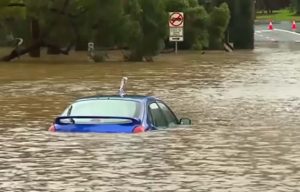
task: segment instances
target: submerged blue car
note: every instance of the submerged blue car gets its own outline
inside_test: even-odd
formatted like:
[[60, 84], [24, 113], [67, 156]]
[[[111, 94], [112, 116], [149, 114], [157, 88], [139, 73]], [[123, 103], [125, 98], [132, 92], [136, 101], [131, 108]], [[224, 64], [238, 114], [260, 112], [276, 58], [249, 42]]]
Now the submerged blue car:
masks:
[[137, 133], [169, 127], [175, 127], [181, 124], [187, 125], [191, 124], [191, 120], [187, 118], [178, 119], [172, 111], [163, 101], [151, 96], [141, 96], [116, 95], [112, 96], [95, 96], [82, 98], [76, 101], [66, 108], [62, 115], [56, 118], [48, 131], [57, 132], [84, 132], [107, 133]]

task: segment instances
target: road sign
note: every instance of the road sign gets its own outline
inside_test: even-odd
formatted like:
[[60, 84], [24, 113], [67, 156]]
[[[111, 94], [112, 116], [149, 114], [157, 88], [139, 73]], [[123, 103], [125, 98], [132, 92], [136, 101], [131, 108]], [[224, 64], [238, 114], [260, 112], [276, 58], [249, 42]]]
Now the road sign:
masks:
[[183, 37], [169, 37], [169, 41], [174, 42], [182, 42], [183, 41]]
[[169, 28], [170, 32], [169, 35], [172, 36], [176, 37], [181, 36], [183, 36], [183, 28]]
[[183, 27], [184, 25], [184, 13], [182, 12], [169, 12], [169, 27]]
[[184, 29], [183, 31], [184, 23], [184, 13], [182, 12], [169, 12], [169, 40], [172, 41], [183, 41], [183, 37]]
[[175, 42], [175, 53], [177, 53], [178, 46], [178, 42], [182, 42], [184, 39], [184, 28], [183, 30], [184, 24], [184, 13], [182, 12], [169, 12], [169, 41], [174, 42]]
[[93, 42], [89, 42], [88, 45], [88, 50], [89, 52], [94, 51], [94, 43]]
[[183, 28], [181, 27], [176, 27], [178, 28], [173, 27], [171, 28], [169, 28], [169, 40], [172, 41], [183, 41]]

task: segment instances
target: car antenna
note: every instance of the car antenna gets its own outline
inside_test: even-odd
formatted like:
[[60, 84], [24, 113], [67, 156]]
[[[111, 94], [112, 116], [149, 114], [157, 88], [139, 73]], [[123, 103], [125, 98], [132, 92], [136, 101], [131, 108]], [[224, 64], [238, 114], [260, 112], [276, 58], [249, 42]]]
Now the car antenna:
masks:
[[126, 95], [126, 85], [128, 78], [127, 77], [123, 77], [121, 80], [120, 88], [119, 90], [119, 94], [121, 97], [125, 97], [123, 96]]

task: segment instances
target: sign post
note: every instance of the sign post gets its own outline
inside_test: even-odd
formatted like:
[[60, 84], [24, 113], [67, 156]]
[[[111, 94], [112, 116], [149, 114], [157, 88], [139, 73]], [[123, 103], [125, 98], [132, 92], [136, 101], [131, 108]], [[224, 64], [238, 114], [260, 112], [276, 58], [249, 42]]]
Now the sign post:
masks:
[[89, 42], [88, 45], [88, 56], [91, 61], [92, 61], [95, 55], [95, 54], [94, 50], [95, 52], [94, 42]]
[[178, 47], [178, 42], [182, 42], [184, 39], [184, 28], [183, 30], [184, 24], [184, 13], [182, 12], [169, 12], [169, 41], [171, 42], [175, 42], [175, 53], [177, 53]]

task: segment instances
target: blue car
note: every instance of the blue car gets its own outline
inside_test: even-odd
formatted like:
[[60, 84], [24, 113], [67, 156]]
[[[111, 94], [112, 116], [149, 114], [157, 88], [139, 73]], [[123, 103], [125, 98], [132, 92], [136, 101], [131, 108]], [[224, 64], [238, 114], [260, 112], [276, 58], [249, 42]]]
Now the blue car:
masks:
[[169, 107], [161, 100], [151, 96], [139, 96], [117, 95], [112, 96], [95, 96], [82, 98], [76, 101], [66, 108], [62, 115], [56, 118], [48, 131], [57, 132], [84, 132], [107, 133], [137, 133], [169, 127], [175, 127], [181, 124], [187, 125], [191, 124], [191, 120], [187, 118], [178, 119]]

